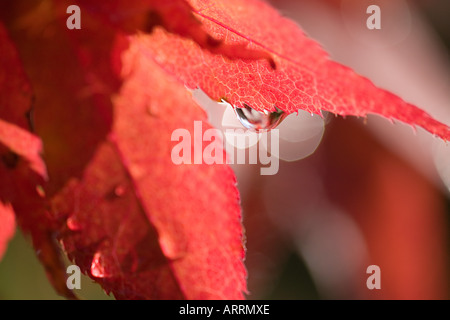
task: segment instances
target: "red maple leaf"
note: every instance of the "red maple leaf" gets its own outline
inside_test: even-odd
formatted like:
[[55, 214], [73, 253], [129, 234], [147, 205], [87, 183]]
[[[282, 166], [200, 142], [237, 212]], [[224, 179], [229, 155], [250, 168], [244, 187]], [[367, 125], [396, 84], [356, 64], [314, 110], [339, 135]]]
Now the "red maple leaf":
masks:
[[[231, 169], [225, 166], [176, 166], [171, 159], [171, 132], [176, 129], [205, 118], [203, 111], [194, 103], [183, 85], [174, 81], [157, 66], [144, 61], [120, 34], [111, 29], [104, 29], [101, 42], [90, 31], [99, 27], [101, 22], [85, 17], [83, 21], [86, 30], [72, 36], [65, 27], [65, 19], [55, 19], [66, 7], [64, 3], [53, 7], [48, 1], [24, 11], [18, 28], [11, 27], [11, 33], [20, 51], [35, 94], [35, 126], [45, 145], [45, 158], [49, 173], [49, 181], [44, 185], [45, 200], [36, 203], [40, 212], [48, 214], [49, 224], [41, 223], [39, 228], [31, 227], [31, 217], [20, 219], [19, 223], [24, 230], [31, 232], [36, 249], [50, 254], [40, 255], [58, 292], [70, 296], [65, 287], [64, 276], [54, 270], [58, 262], [46, 240], [49, 234], [56, 234], [69, 256], [83, 271], [100, 283], [107, 292], [113, 292], [117, 298], [188, 299], [209, 299], [242, 298], [246, 288], [239, 197]], [[31, 25], [39, 30], [47, 28], [53, 31], [52, 38], [21, 32]], [[60, 43], [69, 45], [62, 51]], [[15, 21], [14, 17], [8, 16], [5, 20]], [[110, 99], [115, 91], [114, 102]]]
[[[203, 50], [191, 40], [184, 39], [160, 29], [154, 31], [151, 36], [142, 38], [142, 53], [157, 62], [191, 88], [199, 87], [217, 101], [223, 99], [240, 108], [245, 104], [257, 110], [275, 111], [276, 107], [288, 113], [292, 113], [300, 109], [316, 114], [327, 111], [344, 116], [350, 115], [364, 117], [368, 114], [377, 114], [392, 120], [396, 119], [414, 126], [418, 125], [445, 140], [449, 140], [450, 134], [449, 128], [435, 120], [425, 112], [390, 93], [375, 87], [369, 80], [357, 75], [350, 69], [328, 59], [327, 53], [315, 42], [307, 37], [295, 23], [283, 17], [267, 4], [258, 0], [251, 0], [203, 1], [190, 1], [197, 16], [207, 32], [224, 44], [238, 44], [245, 48], [267, 52], [272, 60], [263, 59], [250, 62], [243, 59], [236, 61]], [[168, 55], [159, 48], [165, 48], [172, 53]]]
[[[346, 67], [331, 61], [318, 44], [306, 37], [298, 26], [281, 16], [267, 4], [259, 0], [195, 1], [79, 1], [83, 17], [81, 30], [68, 30], [66, 24], [68, 1], [44, 1], [33, 3], [24, 0], [2, 4], [0, 17], [17, 48], [31, 87], [27, 89], [27, 100], [18, 93], [8, 95], [0, 115], [0, 142], [11, 151], [5, 155], [27, 159], [24, 171], [8, 164], [8, 157], [3, 162], [0, 218], [11, 216], [10, 202], [21, 227], [32, 235], [35, 248], [41, 250], [41, 258], [58, 292], [72, 298], [65, 285], [64, 274], [55, 245], [55, 235], [72, 261], [107, 291], [122, 299], [239, 299], [246, 292], [243, 238], [239, 200], [235, 178], [230, 168], [220, 165], [175, 165], [171, 159], [171, 133], [178, 128], [185, 128], [192, 132], [193, 120], [202, 120], [204, 129], [209, 128], [202, 110], [194, 104], [185, 86], [202, 89], [216, 101], [223, 99], [238, 107], [248, 105], [259, 111], [274, 111], [278, 108], [290, 114], [300, 109], [313, 113], [326, 111], [341, 115], [365, 116], [372, 113], [422, 127], [445, 140], [450, 140], [450, 129], [421, 110], [390, 93], [378, 88]], [[46, 182], [45, 167], [39, 156], [41, 140], [25, 130], [30, 129], [25, 114], [30, 118], [31, 92], [35, 95], [33, 126], [44, 145], [44, 158], [49, 178]], [[1, 63], [18, 67], [9, 72], [14, 80], [26, 83], [17, 55]], [[0, 233], [0, 250], [11, 234], [10, 227]], [[14, 180], [14, 187], [8, 194], [5, 181]], [[4, 31], [0, 36], [1, 43], [9, 43]], [[21, 199], [17, 195], [22, 188], [25, 192]], [[11, 132], [17, 139], [10, 140]]]
[[[27, 115], [31, 106], [31, 93], [29, 84], [21, 68], [17, 53], [4, 28], [0, 24], [0, 43], [1, 47], [0, 66], [5, 72], [0, 75], [0, 117], [0, 156], [1, 160], [0, 173], [2, 180], [0, 191], [0, 214], [1, 218], [0, 239], [0, 258], [3, 254], [7, 243], [14, 233], [15, 227], [15, 220], [11, 203], [20, 201], [21, 196], [27, 196], [24, 189], [22, 195], [17, 194], [17, 190], [24, 184], [29, 183], [28, 175], [46, 178], [46, 168], [40, 156], [42, 145], [40, 139], [28, 131]], [[15, 75], [11, 78], [7, 75]]]
[[[114, 100], [115, 120], [110, 134], [105, 142], [101, 145], [85, 170], [81, 181], [71, 181], [53, 201], [53, 210], [67, 222], [67, 228], [63, 228], [61, 236], [65, 249], [78, 265], [118, 298], [209, 299], [241, 298], [245, 289], [242, 240], [241, 235], [239, 198], [231, 169], [224, 166], [176, 166], [171, 159], [171, 134], [173, 130], [189, 126], [192, 119], [204, 119], [203, 113], [191, 100], [189, 95], [180, 84], [172, 81], [159, 67], [144, 60], [138, 53], [137, 46], [133, 42], [123, 57], [124, 82], [119, 94]], [[152, 88], [151, 97], [145, 88]]]

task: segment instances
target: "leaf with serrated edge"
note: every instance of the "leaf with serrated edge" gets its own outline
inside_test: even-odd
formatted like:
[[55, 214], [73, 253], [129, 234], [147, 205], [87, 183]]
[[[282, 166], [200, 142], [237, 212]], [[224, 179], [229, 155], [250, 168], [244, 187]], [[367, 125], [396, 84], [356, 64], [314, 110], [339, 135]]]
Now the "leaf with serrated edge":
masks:
[[[232, 170], [227, 165], [175, 165], [171, 159], [171, 133], [178, 128], [191, 128], [194, 120], [206, 119], [204, 113], [194, 104], [190, 95], [183, 86], [169, 77], [156, 65], [141, 57], [135, 38], [131, 46], [123, 56], [124, 84], [119, 95], [114, 99], [115, 121], [109, 140], [100, 147], [80, 181], [74, 179], [54, 201], [54, 211], [67, 219], [68, 225], [61, 230], [61, 238], [68, 253], [82, 269], [99, 282], [107, 292], [113, 292], [117, 298], [180, 299], [241, 299], [246, 289], [246, 273], [242, 261], [244, 254], [239, 199]], [[210, 126], [203, 122], [205, 130]]]
[[212, 98], [218, 101], [224, 99], [237, 107], [242, 107], [244, 103], [259, 111], [274, 111], [278, 108], [288, 113], [293, 113], [300, 109], [319, 114], [324, 110], [343, 116], [355, 116], [364, 117], [368, 114], [377, 114], [389, 119], [396, 119], [414, 126], [420, 126], [445, 140], [450, 140], [450, 128], [436, 120], [420, 109], [404, 101], [395, 95], [374, 86], [370, 80], [358, 75], [349, 68], [330, 60], [326, 52], [314, 41], [308, 38], [295, 23], [283, 17], [266, 3], [258, 0], [190, 0], [196, 16], [210, 35], [226, 44], [239, 44], [251, 50], [261, 50], [269, 53], [274, 62], [275, 68], [266, 59], [252, 60], [231, 60], [203, 49], [191, 40], [167, 32], [163, 29], [157, 27], [150, 37], [142, 37], [141, 52], [191, 88], [199, 87]]

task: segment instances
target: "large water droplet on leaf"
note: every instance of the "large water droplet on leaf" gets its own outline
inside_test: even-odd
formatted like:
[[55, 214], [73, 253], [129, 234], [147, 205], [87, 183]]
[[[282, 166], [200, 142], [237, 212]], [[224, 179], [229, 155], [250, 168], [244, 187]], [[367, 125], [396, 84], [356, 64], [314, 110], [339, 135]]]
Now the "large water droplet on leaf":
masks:
[[277, 111], [271, 112], [260, 112], [251, 108], [247, 105], [245, 103], [243, 108], [235, 108], [236, 115], [243, 126], [248, 129], [256, 131], [273, 129], [285, 118], [286, 114], [281, 110], [277, 108]]
[[271, 139], [261, 139], [263, 147], [267, 150], [272, 150], [272, 141], [278, 144], [278, 158], [285, 161], [296, 161], [307, 157], [315, 152], [321, 141], [325, 130], [325, 121], [321, 116], [316, 114], [312, 118], [308, 112], [301, 110], [299, 110], [297, 114], [289, 114], [277, 128], [277, 130], [271, 131]]

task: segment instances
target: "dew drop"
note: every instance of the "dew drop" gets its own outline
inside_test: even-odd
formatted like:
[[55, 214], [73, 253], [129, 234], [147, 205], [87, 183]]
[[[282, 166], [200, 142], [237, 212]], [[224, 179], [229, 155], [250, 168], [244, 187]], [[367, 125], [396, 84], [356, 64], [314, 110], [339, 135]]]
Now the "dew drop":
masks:
[[124, 195], [126, 190], [124, 186], [120, 185], [115, 187], [114, 192], [115, 196], [120, 197]]
[[40, 197], [45, 198], [46, 194], [44, 189], [43, 186], [39, 185], [36, 186], [36, 191]]
[[273, 129], [285, 118], [286, 114], [281, 110], [277, 108], [277, 111], [273, 112], [260, 112], [251, 108], [247, 105], [245, 103], [243, 108], [235, 108], [235, 112], [239, 120], [244, 127], [250, 130], [256, 131]]
[[90, 271], [93, 277], [102, 278], [110, 277], [110, 274], [107, 272], [103, 263], [104, 261], [102, 254], [100, 252], [96, 252], [94, 255], [91, 265]]
[[177, 241], [177, 239], [174, 239], [168, 235], [164, 235], [166, 236], [160, 236], [159, 241], [162, 251], [166, 258], [173, 260], [178, 259], [185, 255], [186, 253], [186, 249], [183, 245], [181, 241]]
[[79, 222], [73, 217], [69, 217], [66, 222], [67, 227], [72, 231], [77, 231], [81, 229], [81, 226]]

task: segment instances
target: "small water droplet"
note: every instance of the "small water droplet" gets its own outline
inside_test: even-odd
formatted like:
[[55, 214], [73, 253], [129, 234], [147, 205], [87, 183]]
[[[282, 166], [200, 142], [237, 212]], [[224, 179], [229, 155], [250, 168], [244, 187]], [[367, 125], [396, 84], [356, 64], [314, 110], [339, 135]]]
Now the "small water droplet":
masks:
[[104, 266], [104, 259], [101, 253], [97, 251], [94, 255], [91, 265], [90, 271], [92, 275], [93, 276], [99, 278], [105, 278], [110, 276], [108, 272], [106, 270]]
[[118, 197], [120, 197], [124, 195], [126, 190], [127, 189], [123, 186], [121, 185], [117, 185], [119, 186], [116, 186], [114, 190], [114, 194]]
[[37, 185], [36, 188], [36, 190], [39, 196], [43, 198], [45, 198], [46, 194], [44, 189], [43, 186], [39, 185]]
[[158, 117], [160, 114], [160, 109], [156, 103], [155, 101], [149, 101], [146, 108], [147, 114], [153, 117]]
[[159, 240], [160, 246], [166, 258], [174, 260], [177, 259], [181, 258], [182, 256], [186, 254], [186, 249], [182, 242], [175, 239], [174, 239], [168, 235], [164, 235], [166, 236], [160, 236]]
[[71, 217], [68, 218], [66, 222], [67, 227], [72, 231], [77, 231], [81, 229], [81, 225], [80, 224], [75, 218], [71, 216]]
[[273, 129], [285, 118], [286, 114], [281, 110], [277, 108], [277, 111], [271, 112], [260, 112], [251, 108], [247, 105], [245, 103], [243, 108], [235, 108], [236, 115], [243, 126], [248, 129], [256, 131]]

